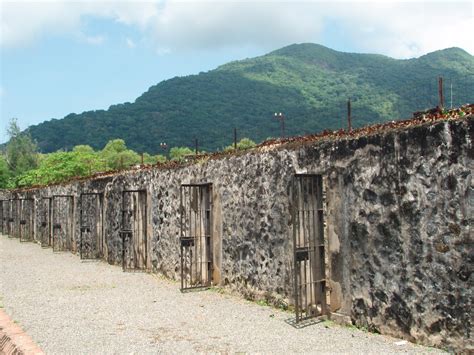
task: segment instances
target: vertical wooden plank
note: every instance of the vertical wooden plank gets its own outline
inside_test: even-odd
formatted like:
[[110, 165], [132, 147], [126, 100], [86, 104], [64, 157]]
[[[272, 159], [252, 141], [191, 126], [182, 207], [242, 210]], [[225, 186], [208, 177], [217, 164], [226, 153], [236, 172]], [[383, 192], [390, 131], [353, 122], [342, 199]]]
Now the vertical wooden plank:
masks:
[[315, 257], [313, 261], [314, 265], [313, 265], [315, 272], [315, 296], [316, 300], [315, 305], [319, 312], [318, 306], [320, 306], [321, 298], [322, 297], [321, 292], [320, 285], [321, 277], [320, 262], [319, 239], [319, 222], [318, 215], [319, 205], [318, 182], [318, 176], [312, 176], [313, 190], [313, 194], [314, 208], [315, 212], [314, 217], [315, 229], [313, 237], [314, 243], [314, 251]]
[[0, 204], [0, 213], [1, 233], [4, 234], [4, 226], [3, 228], [4, 222], [4, 215], [3, 211], [4, 205], [4, 201], [2, 200]]
[[143, 200], [144, 195], [141, 191], [137, 193], [137, 204], [138, 212], [137, 221], [139, 230], [139, 234], [137, 236], [137, 242], [138, 256], [137, 269], [144, 269], [145, 265], [144, 258], [145, 260], [145, 242], [144, 238], [145, 234], [144, 221], [145, 223], [144, 217], [145, 213], [144, 208], [145, 201]]
[[101, 214], [102, 214], [100, 202], [100, 195], [92, 195], [92, 199], [91, 203], [94, 212], [91, 217], [91, 230], [92, 234], [91, 236], [92, 244], [92, 258], [99, 258], [100, 240], [100, 230]]
[[212, 185], [208, 185], [207, 188], [206, 212], [207, 228], [207, 232], [206, 232], [208, 240], [208, 264], [206, 265], [208, 269], [208, 283], [210, 286], [213, 281], [214, 259], [214, 254], [213, 252], [214, 248], [213, 225], [213, 215], [212, 211], [213, 203], [213, 189]]
[[136, 269], [138, 265], [139, 257], [139, 248], [138, 246], [141, 233], [139, 221], [139, 213], [138, 196], [138, 192], [132, 192], [131, 194], [132, 212], [133, 210], [132, 220], [133, 226], [132, 247], [132, 251], [130, 263], [130, 269]]
[[74, 197], [73, 196], [65, 198], [69, 201], [70, 208], [69, 206], [69, 216], [67, 216], [68, 229], [69, 229], [67, 233], [69, 245], [68, 248], [72, 253], [76, 253], [77, 249], [75, 226], [76, 224], [76, 216], [75, 209], [76, 211], [75, 205], [76, 201]]
[[19, 200], [19, 225], [18, 223], [19, 229], [19, 237], [21, 242], [24, 238], [23, 234], [24, 226], [21, 222], [22, 222], [23, 218], [23, 210], [24, 200]]
[[53, 197], [52, 198], [51, 206], [52, 208], [51, 220], [52, 222], [51, 233], [52, 245], [53, 251], [56, 251], [58, 247], [57, 243], [57, 228], [55, 228], [55, 226], [57, 218], [57, 205], [56, 207], [57, 202], [57, 198]]
[[4, 212], [5, 204], [3, 200], [0, 202], [1, 208], [1, 221], [0, 219], [1, 227], [1, 232], [2, 234], [6, 234], [5, 231], [5, 214]]
[[292, 209], [293, 233], [293, 256], [294, 288], [294, 297], [296, 318], [296, 322], [300, 321], [299, 320], [299, 309], [300, 305], [299, 301], [298, 278], [298, 272], [299, 274], [298, 266], [298, 262], [296, 257], [297, 239], [297, 232], [299, 228], [298, 204], [297, 187], [297, 178], [293, 177], [291, 184]]
[[[180, 186], [180, 212], [179, 210], [180, 218], [180, 237], [183, 238], [183, 215], [184, 211], [183, 200], [183, 188], [184, 187]], [[181, 276], [181, 290], [183, 290], [184, 286], [184, 252], [182, 242], [181, 242], [179, 248], [180, 246], [180, 250]]]
[[308, 190], [308, 198], [311, 212], [311, 216], [310, 221], [312, 227], [311, 229], [311, 233], [309, 237], [310, 249], [311, 286], [311, 288], [313, 303], [312, 302], [313, 311], [318, 302], [318, 297], [316, 283], [318, 279], [318, 275], [316, 266], [316, 262], [317, 258], [315, 236], [317, 228], [317, 224], [315, 220], [316, 199], [314, 185], [314, 177], [309, 175], [308, 179], [308, 183], [310, 187]]
[[134, 218], [134, 224], [135, 222], [137, 232], [134, 237], [134, 244], [135, 248], [134, 263], [135, 263], [134, 268], [137, 269], [142, 269], [142, 243], [143, 239], [142, 216], [142, 211], [141, 196], [140, 192], [134, 192], [134, 198], [135, 210], [136, 212]]
[[105, 225], [104, 221], [105, 211], [105, 192], [104, 195], [100, 195], [99, 197], [100, 209], [100, 227], [99, 248], [99, 254], [101, 258], [105, 258], [106, 257], [105, 248]]
[[37, 239], [35, 227], [36, 223], [35, 224], [36, 218], [36, 205], [34, 200], [30, 200], [30, 219], [29, 217], [30, 223], [30, 229], [31, 239], [33, 242], [36, 238]]
[[140, 198], [141, 211], [140, 222], [142, 231], [141, 234], [141, 262], [142, 264], [140, 268], [146, 271], [147, 267], [147, 260], [148, 262], [147, 253], [147, 239], [148, 235], [147, 230], [147, 195], [146, 191], [139, 192]]
[[121, 224], [122, 236], [121, 234], [122, 242], [122, 267], [124, 271], [126, 267], [126, 249], [125, 236], [123, 231], [127, 228], [126, 225], [126, 208], [127, 210], [126, 193], [122, 191], [122, 198], [121, 219]]
[[203, 222], [204, 222], [202, 210], [203, 206], [203, 200], [204, 190], [202, 185], [197, 187], [198, 192], [197, 211], [198, 221], [199, 221], [197, 238], [199, 239], [199, 278], [195, 286], [199, 286], [204, 283], [205, 273], [203, 269], [204, 257], [204, 251], [205, 245], [203, 245]]
[[319, 211], [319, 242], [321, 246], [320, 249], [321, 253], [320, 255], [321, 279], [324, 280], [321, 284], [321, 291], [322, 295], [321, 302], [321, 308], [322, 314], [328, 314], [327, 304], [326, 299], [326, 287], [325, 264], [325, 248], [324, 225], [324, 214], [323, 191], [323, 181], [322, 176], [318, 176], [318, 181]]

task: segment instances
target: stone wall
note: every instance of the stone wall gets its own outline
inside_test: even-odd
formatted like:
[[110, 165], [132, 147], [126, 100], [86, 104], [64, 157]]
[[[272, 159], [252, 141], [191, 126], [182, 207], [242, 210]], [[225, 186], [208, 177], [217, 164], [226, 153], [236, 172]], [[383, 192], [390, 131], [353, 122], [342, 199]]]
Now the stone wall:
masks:
[[277, 304], [292, 303], [293, 251], [290, 185], [295, 173], [314, 173], [323, 175], [326, 195], [325, 209], [327, 249], [327, 276], [331, 311], [350, 318], [353, 323], [373, 331], [405, 338], [416, 342], [458, 350], [471, 349], [473, 282], [471, 275], [474, 263], [472, 231], [474, 195], [472, 179], [473, 163], [473, 120], [471, 116], [460, 120], [450, 120], [349, 139], [327, 140], [260, 148], [243, 154], [202, 159], [194, 164], [172, 169], [157, 168], [130, 172], [89, 180], [25, 191], [4, 192], [2, 198], [35, 197], [37, 218], [42, 212], [41, 196], [75, 195], [73, 253], [79, 250], [78, 198], [81, 192], [100, 192], [104, 194], [104, 258], [111, 264], [122, 264], [122, 238], [120, 233], [122, 191], [145, 189], [147, 193], [148, 270], [175, 279], [180, 278], [180, 184], [203, 182], [212, 183], [213, 205], [213, 283], [227, 287], [251, 299], [264, 299]]

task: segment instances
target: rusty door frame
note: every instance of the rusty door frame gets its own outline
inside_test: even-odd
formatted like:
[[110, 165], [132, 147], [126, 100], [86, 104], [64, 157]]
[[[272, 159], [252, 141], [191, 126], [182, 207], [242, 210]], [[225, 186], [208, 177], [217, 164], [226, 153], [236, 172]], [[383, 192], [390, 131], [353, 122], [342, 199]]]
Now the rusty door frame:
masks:
[[[19, 223], [17, 228], [15, 217], [18, 219], [18, 213], [19, 215], [18, 207], [18, 203], [19, 199], [17, 198], [11, 198], [13, 199], [9, 199], [10, 205], [9, 211], [8, 228], [9, 234], [8, 232], [8, 237], [11, 238], [18, 238], [18, 237], [15, 233], [15, 229], [18, 229], [18, 233], [19, 231]], [[17, 211], [16, 216], [14, 216], [14, 211]]]
[[4, 202], [9, 200], [3, 199], [0, 200], [1, 212], [2, 210], [1, 215], [0, 223], [1, 225], [1, 232], [4, 236], [5, 234], [5, 227], [3, 227], [7, 224], [5, 222], [6, 220], [4, 208]]
[[97, 258], [83, 258], [83, 236], [84, 228], [87, 228], [87, 226], [83, 226], [83, 196], [95, 196], [99, 199], [100, 211], [101, 215], [100, 218], [101, 232], [100, 230], [101, 236], [101, 241], [103, 244], [104, 232], [104, 192], [87, 192], [85, 193], [81, 193], [79, 198], [80, 218], [80, 239], [79, 252], [81, 260], [90, 259], [99, 259], [104, 257], [102, 249], [102, 252], [98, 244], [97, 246], [99, 250], [97, 251], [99, 255]]
[[[122, 197], [121, 222], [119, 234], [121, 235], [122, 243], [122, 270], [125, 272], [146, 272], [148, 269], [149, 255], [149, 251], [148, 216], [148, 191], [145, 189], [132, 189], [128, 190], [122, 190]], [[125, 210], [125, 193], [138, 193], [138, 197], [140, 194], [144, 194], [145, 198], [145, 205], [143, 210], [145, 214], [144, 219], [145, 226], [144, 230], [145, 244], [144, 242], [145, 250], [145, 266], [143, 269], [133, 268], [127, 268], [125, 260], [126, 254], [126, 239], [128, 236], [132, 244], [134, 236], [133, 229], [129, 230], [124, 229], [125, 219], [125, 212], [129, 210]]]
[[[197, 183], [182, 184], [180, 187], [180, 258], [181, 270], [180, 274], [181, 282], [181, 292], [201, 290], [205, 290], [211, 286], [213, 281], [213, 270], [214, 266], [213, 253], [213, 197], [212, 193], [213, 189], [213, 185], [209, 182]], [[183, 203], [183, 191], [187, 188], [199, 188], [202, 198], [202, 190], [206, 188], [206, 204], [208, 205], [204, 217], [207, 221], [207, 232], [202, 235], [190, 235], [184, 226], [184, 213], [186, 213], [186, 209]], [[192, 271], [192, 247], [196, 248], [196, 241], [199, 237], [200, 257], [201, 273], [199, 278], [197, 286], [193, 286]], [[205, 249], [207, 252], [207, 281], [203, 283], [202, 276], [202, 243], [201, 239], [204, 237], [206, 241]], [[189, 273], [185, 274], [185, 259], [188, 252], [190, 256], [190, 262]], [[202, 222], [202, 208], [197, 208], [200, 212], [200, 219]], [[209, 218], [207, 219], [206, 213], [209, 212]], [[188, 287], [188, 274], [190, 278]], [[189, 229], [192, 229], [191, 221]], [[201, 198], [198, 203], [202, 203]]]
[[52, 223], [53, 225], [52, 217], [53, 219], [52, 212], [52, 197], [44, 197], [44, 196], [40, 198], [40, 199], [42, 206], [43, 207], [44, 207], [43, 203], [47, 200], [47, 215], [48, 217], [46, 222], [42, 221], [40, 227], [42, 228], [46, 228], [47, 226], [47, 244], [43, 243], [43, 240], [40, 241], [41, 247], [44, 248], [52, 247], [53, 240], [52, 231]]
[[[35, 216], [35, 199], [33, 198], [22, 198], [18, 199], [20, 201], [19, 218], [19, 241], [22, 242], [34, 242], [34, 227], [36, 219]], [[22, 225], [26, 225], [27, 221], [23, 218], [23, 205], [25, 201], [30, 201], [32, 204], [32, 211], [31, 211], [33, 220], [30, 226], [33, 230], [31, 231], [29, 232], [33, 234], [33, 237], [28, 240], [23, 240], [22, 237]]]
[[[60, 229], [62, 228], [60, 223], [56, 223], [55, 218], [55, 205], [54, 203], [56, 198], [69, 198], [71, 202], [72, 211], [71, 214], [72, 214], [70, 224], [71, 222], [71, 233], [73, 234], [74, 232], [74, 210], [75, 206], [74, 204], [75, 196], [73, 195], [68, 195], [60, 194], [58, 195], [52, 195], [51, 199], [52, 207], [52, 245], [53, 252], [58, 252], [73, 251], [71, 250], [66, 249], [68, 248], [61, 250], [55, 250], [54, 245], [55, 247], [55, 231], [56, 229]], [[72, 245], [74, 241], [73, 235], [69, 236], [71, 240], [71, 248], [72, 250]]]
[[[324, 230], [323, 185], [322, 174], [295, 174], [291, 182], [293, 234], [293, 247], [294, 271], [293, 290], [294, 294], [296, 323], [305, 320], [329, 314], [326, 299], [325, 241]], [[304, 187], [304, 180], [309, 180], [308, 186]], [[305, 203], [305, 194], [307, 194], [307, 200]]]
[[10, 239], [10, 229], [11, 207], [12, 209], [11, 199], [5, 199], [3, 202], [7, 204], [7, 213], [4, 217], [4, 230], [3, 234], [7, 235]]

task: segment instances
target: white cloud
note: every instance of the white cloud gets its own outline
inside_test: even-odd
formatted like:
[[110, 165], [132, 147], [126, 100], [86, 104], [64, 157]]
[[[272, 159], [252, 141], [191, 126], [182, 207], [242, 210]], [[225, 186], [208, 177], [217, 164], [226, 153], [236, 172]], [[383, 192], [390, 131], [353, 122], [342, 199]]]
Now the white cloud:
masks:
[[[416, 56], [439, 49], [458, 46], [474, 54], [474, 41], [472, 41], [472, 33], [474, 33], [474, 2], [418, 2], [414, 3], [406, 1], [404, 2], [371, 4], [370, 8], [359, 6], [351, 8], [338, 9], [336, 17], [346, 25], [348, 37], [362, 49], [368, 52], [376, 51], [399, 58], [404, 58]], [[373, 31], [370, 32], [364, 31], [369, 25]]]
[[322, 42], [329, 26], [337, 26], [345, 30], [344, 36], [352, 41], [355, 47], [368, 52], [377, 52], [401, 58], [417, 56], [435, 50], [448, 47], [459, 46], [474, 54], [474, 42], [471, 37], [474, 32], [474, 2], [470, 1], [455, 2], [451, 1], [414, 2], [406, 1], [398, 2], [378, 1], [364, 2], [352, 1], [348, 2], [296, 1], [289, 2], [263, 1], [252, 2], [244, 1], [235, 2], [231, 1], [211, 2], [187, 0], [189, 1], [169, 1], [164, 4], [156, 20], [152, 22], [153, 32], [157, 45], [172, 49], [216, 47], [251, 44], [265, 47], [269, 49], [297, 42]]
[[[356, 1], [256, 1], [244, 0], [236, 1], [226, 0], [216, 1], [194, 0], [132, 1], [57, 1], [28, 2], [19, 0], [15, 2], [5, 1], [1, 3], [0, 45], [5, 47], [22, 45], [52, 33], [81, 33], [82, 18], [89, 16], [115, 21], [139, 30], [146, 41], [151, 42], [158, 53], [163, 54], [173, 51], [230, 47], [249, 45], [270, 49], [297, 42], [324, 42], [328, 24], [339, 26], [344, 33], [346, 42], [352, 42], [354, 47], [364, 51], [381, 53], [401, 58], [417, 56], [437, 49], [459, 46], [474, 54], [474, 42], [471, 38], [474, 31], [474, 1], [393, 2], [385, 1], [360, 2]], [[89, 37], [92, 43], [105, 40], [102, 35], [95, 34]], [[130, 47], [135, 46], [135, 41], [127, 39], [126, 44]]]
[[51, 3], [47, 2], [43, 3], [27, 2], [14, 2], [2, 1], [0, 4], [0, 45], [8, 47], [11, 46], [16, 46], [31, 42], [44, 34], [68, 32], [80, 26], [78, 22], [79, 18], [74, 12], [68, 11], [69, 6], [64, 3], [58, 2]]
[[286, 3], [234, 1], [209, 2], [201, 1], [167, 1], [162, 7], [158, 17], [152, 24], [152, 35], [157, 45], [174, 50], [221, 47], [227, 47], [243, 45], [255, 45], [270, 49], [276, 46], [302, 41], [317, 41], [322, 28], [322, 17], [310, 2], [286, 2]]
[[87, 16], [111, 20], [131, 26], [135, 26], [144, 31], [152, 17], [156, 16], [157, 2], [111, 1], [104, 0], [98, 1], [85, 0], [69, 1], [64, 0], [18, 1], [2, 0], [0, 4], [0, 45], [4, 47], [14, 47], [27, 45], [41, 37], [51, 34], [73, 34], [80, 40], [85, 40], [93, 44], [101, 43], [106, 38], [102, 35], [95, 34], [84, 37], [81, 30], [83, 23], [83, 18]]

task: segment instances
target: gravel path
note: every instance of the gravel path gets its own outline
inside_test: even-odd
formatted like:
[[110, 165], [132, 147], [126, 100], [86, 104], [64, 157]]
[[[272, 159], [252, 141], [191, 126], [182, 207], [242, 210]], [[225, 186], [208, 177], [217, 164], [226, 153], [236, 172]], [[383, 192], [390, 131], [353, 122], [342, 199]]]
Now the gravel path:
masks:
[[285, 322], [294, 315], [259, 305], [232, 296], [210, 291], [181, 294], [178, 283], [162, 279], [156, 275], [141, 273], [123, 273], [120, 267], [108, 265], [104, 262], [81, 262], [79, 258], [69, 253], [53, 254], [52, 249], [43, 249], [38, 245], [0, 236], [0, 305], [38, 344], [47, 353], [149, 353], [164, 352], [168, 353], [213, 352], [290, 353], [304, 352], [373, 353], [381, 354], [399, 352], [418, 353], [439, 351], [410, 344], [396, 345], [397, 339], [339, 326], [327, 322], [317, 324], [297, 330]]

